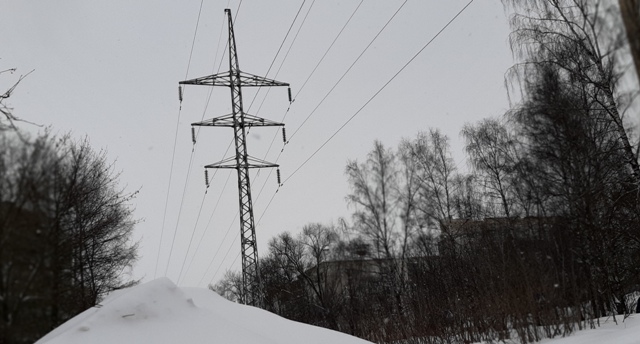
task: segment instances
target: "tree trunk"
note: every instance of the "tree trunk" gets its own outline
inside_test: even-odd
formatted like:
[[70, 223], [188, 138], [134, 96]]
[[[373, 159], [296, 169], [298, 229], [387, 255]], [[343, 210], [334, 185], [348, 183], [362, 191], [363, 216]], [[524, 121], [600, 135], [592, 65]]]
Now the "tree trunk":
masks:
[[620, 9], [625, 28], [628, 41], [629, 42], [630, 50], [634, 63], [639, 83], [640, 81], [640, 0], [619, 0]]

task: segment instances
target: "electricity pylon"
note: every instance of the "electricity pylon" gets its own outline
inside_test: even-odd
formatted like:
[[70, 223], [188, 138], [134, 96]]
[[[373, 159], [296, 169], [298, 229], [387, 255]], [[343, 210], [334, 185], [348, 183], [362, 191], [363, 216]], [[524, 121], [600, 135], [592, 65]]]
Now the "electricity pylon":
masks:
[[236, 169], [238, 177], [239, 201], [239, 209], [241, 244], [243, 287], [244, 303], [249, 305], [262, 306], [263, 296], [258, 264], [258, 254], [249, 173], [249, 169], [255, 168], [278, 167], [278, 165], [249, 156], [247, 152], [246, 129], [251, 127], [274, 126], [284, 126], [284, 124], [271, 121], [247, 114], [243, 111], [242, 87], [290, 86], [289, 84], [242, 72], [239, 67], [232, 18], [230, 9], [225, 9], [228, 21], [229, 71], [189, 80], [178, 82], [183, 85], [228, 86], [231, 91], [232, 113], [230, 114], [196, 123], [192, 123], [192, 126], [209, 126], [230, 127], [234, 129], [235, 157], [227, 158], [215, 163], [205, 166], [205, 168]]

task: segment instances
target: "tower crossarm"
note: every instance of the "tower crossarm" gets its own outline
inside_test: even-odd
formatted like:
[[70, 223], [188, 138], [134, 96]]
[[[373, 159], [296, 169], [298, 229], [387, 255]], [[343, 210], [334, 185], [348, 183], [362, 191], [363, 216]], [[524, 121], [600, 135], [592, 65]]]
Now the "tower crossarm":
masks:
[[205, 166], [205, 168], [228, 169], [236, 169], [241, 168], [245, 169], [262, 168], [276, 168], [280, 165], [273, 163], [260, 159], [251, 156], [247, 156], [246, 163], [239, 166], [236, 163], [236, 157], [226, 158], [222, 160]]
[[231, 74], [228, 70], [227, 72], [220, 73], [188, 80], [178, 82], [181, 85], [194, 85], [217, 86], [225, 86], [229, 87], [231, 84]]
[[282, 82], [248, 73], [240, 71], [239, 78], [243, 87], [261, 87], [282, 86], [290, 86], [288, 83]]
[[191, 124], [193, 126], [207, 126], [228, 127], [232, 127], [243, 124], [245, 128], [246, 127], [278, 126], [284, 126], [284, 124], [259, 117], [247, 114], [243, 115], [244, 122], [239, 124], [237, 115], [234, 122], [234, 118], [233, 114], [229, 114], [223, 116], [217, 117], [200, 122], [196, 122]]
[[[221, 86], [232, 87], [232, 79], [231, 72], [225, 72], [178, 82], [182, 85], [193, 85], [216, 86]], [[260, 87], [283, 86], [290, 86], [289, 84], [260, 76], [240, 71], [239, 72], [236, 80], [242, 87]]]

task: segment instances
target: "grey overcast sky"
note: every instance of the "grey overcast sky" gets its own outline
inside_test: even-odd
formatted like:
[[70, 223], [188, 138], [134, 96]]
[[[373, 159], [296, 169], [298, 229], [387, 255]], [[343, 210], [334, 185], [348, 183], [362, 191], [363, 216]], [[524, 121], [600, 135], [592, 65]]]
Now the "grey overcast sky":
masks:
[[[402, 138], [410, 138], [430, 128], [438, 128], [450, 137], [455, 160], [463, 170], [465, 165], [459, 131], [465, 123], [503, 114], [508, 106], [503, 74], [513, 63], [508, 41], [508, 20], [499, 0], [477, 0], [298, 172], [291, 174], [369, 99], [464, 6], [469, 0], [410, 0], [302, 127], [304, 121], [404, 1], [396, 0], [365, 0], [300, 94], [301, 87], [357, 6], [360, 0], [215, 1], [181, 0], [100, 1], [74, 0], [45, 1], [4, 0], [0, 16], [0, 70], [17, 67], [16, 75], [2, 74], [0, 86], [6, 87], [20, 75], [36, 69], [21, 83], [9, 102], [17, 116], [52, 128], [55, 133], [89, 137], [94, 149], [104, 148], [121, 172], [120, 183], [129, 191], [141, 190], [134, 202], [135, 216], [143, 221], [136, 227], [135, 239], [140, 241], [140, 256], [132, 275], [145, 280], [166, 275], [181, 284], [203, 286], [222, 277], [227, 268], [240, 269], [237, 214], [238, 210], [236, 171], [210, 171], [211, 185], [205, 196], [204, 165], [221, 160], [233, 137], [231, 128], [203, 128], [194, 147], [191, 142], [190, 123], [230, 113], [230, 97], [228, 88], [213, 89], [202, 86], [185, 87], [181, 112], [177, 94], [179, 81], [227, 70], [225, 7], [232, 9], [241, 70], [290, 83], [296, 101], [289, 107], [286, 88], [244, 90], [245, 112], [277, 121], [284, 119], [290, 143], [283, 148], [280, 132], [274, 128], [255, 128], [249, 133], [248, 150], [251, 155], [271, 161], [278, 159], [285, 184], [278, 191], [275, 170], [251, 173], [259, 252], [265, 252], [270, 238], [283, 231], [298, 232], [308, 222], [336, 223], [341, 216], [349, 220], [350, 210], [345, 200], [348, 190], [344, 169], [348, 159], [364, 160], [375, 139], [394, 149]], [[277, 58], [276, 53], [302, 4], [301, 12]], [[20, 128], [36, 133], [39, 129], [23, 123]], [[172, 176], [170, 181], [174, 136], [176, 141]]]

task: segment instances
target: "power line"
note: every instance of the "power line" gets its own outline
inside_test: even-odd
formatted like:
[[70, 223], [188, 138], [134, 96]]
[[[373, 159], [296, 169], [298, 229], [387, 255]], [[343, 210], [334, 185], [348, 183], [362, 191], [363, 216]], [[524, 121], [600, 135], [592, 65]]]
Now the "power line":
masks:
[[[233, 247], [239, 236], [240, 235], [237, 235], [232, 243], [232, 244], [227, 251], [224, 256], [222, 262], [218, 267], [209, 283], [210, 284], [212, 283], [216, 276], [222, 266], [222, 264], [226, 259], [232, 247]], [[240, 255], [240, 252], [239, 252], [234, 260], [231, 265], [233, 265], [237, 259]]]
[[[220, 43], [222, 40], [222, 35], [224, 31], [224, 22], [225, 24], [224, 17], [221, 21], [220, 33], [218, 38], [218, 42], [216, 46], [216, 52], [213, 60], [216, 61], [219, 53]], [[224, 62], [224, 58], [226, 51], [226, 44], [228, 44], [228, 41], [224, 41], [226, 42], [224, 50], [220, 60], [220, 63], [216, 72], [215, 66], [215, 62], [213, 65], [212, 74], [217, 73], [220, 71], [223, 60]], [[213, 91], [213, 88], [211, 88], [208, 95], [204, 110], [202, 115], [201, 120], [203, 120], [206, 112], [210, 103]], [[202, 128], [198, 128], [198, 136], [200, 129]]]
[[336, 42], [350, 22], [364, 1], [365, 0], [361, 0], [357, 6], [348, 19], [334, 39], [321, 58], [317, 63], [312, 71], [306, 79], [303, 84], [300, 88], [296, 93], [293, 100], [294, 102], [297, 97], [302, 91], [310, 79], [314, 74], [317, 69], [323, 61]]
[[197, 33], [201, 16], [204, 0], [201, 0], [201, 4], [200, 5], [198, 14], [195, 28], [194, 32], [194, 36], [192, 41], [192, 45], [190, 51], [188, 63], [187, 70], [185, 74], [185, 78], [187, 77], [190, 67], [192, 59], [193, 52], [197, 35]]
[[[312, 71], [308, 76], [303, 84], [296, 94], [291, 103], [295, 102], [295, 101], [317, 69], [344, 31], [364, 1], [365, 0], [361, 0], [360, 2], [351, 14], [328, 48], [326, 50], [323, 55], [317, 63]], [[268, 175], [260, 190], [256, 199], [257, 200], [260, 196], [267, 182], [273, 171], [274, 170], [270, 170]], [[272, 139], [264, 158], [262, 159], [266, 159], [267, 154], [269, 153], [274, 142], [278, 135], [277, 132]], [[283, 122], [290, 110], [290, 105], [286, 111], [281, 120]], [[275, 163], [277, 163], [284, 149], [283, 148], [276, 159], [275, 158]]]
[[[165, 271], [165, 277], [169, 266], [179, 225], [183, 207], [184, 200], [186, 193], [186, 188], [189, 179], [196, 147], [194, 143], [191, 154], [189, 166], [183, 189], [182, 198], [179, 209], [178, 215], [178, 219], [176, 223], [176, 227], [173, 238]], [[206, 190], [201, 205], [192, 233], [186, 254], [185, 255], [178, 279], [179, 282], [186, 259], [187, 258], [199, 219], [201, 210], [204, 203], [204, 198], [207, 194]], [[201, 120], [203, 120], [210, 102], [213, 90], [210, 90], [202, 115]], [[222, 34], [222, 29], [224, 26], [224, 20], [222, 20], [221, 32], [219, 36], [216, 53], [214, 58], [214, 62], [217, 58]], [[193, 50], [193, 45], [195, 42], [195, 33], [191, 51], [189, 63], [190, 66], [191, 57]], [[238, 5], [235, 18], [237, 17], [242, 1], [241, 0]], [[199, 23], [200, 17], [200, 13], [202, 9], [202, 0], [197, 22]], [[221, 68], [222, 61], [224, 60], [224, 51], [218, 70]], [[224, 154], [226, 155], [233, 141], [232, 140]], [[198, 24], [196, 24], [196, 33], [197, 31]], [[199, 135], [200, 128], [198, 128], [198, 137]], [[188, 71], [184, 78], [188, 76]], [[215, 61], [213, 70], [215, 70]], [[227, 6], [228, 7], [230, 0], [229, 0]]]
[[261, 220], [266, 212], [267, 208], [268, 209], [272, 202], [275, 197], [275, 196], [279, 190], [279, 187], [273, 194], [269, 201], [265, 207], [265, 209], [258, 219], [258, 223], [260, 223]]
[[[161, 228], [161, 234], [160, 239], [154, 272], [154, 280], [157, 276], [157, 271], [162, 244], [166, 219], [168, 204], [170, 189], [172, 181], [173, 171], [175, 160], [175, 155], [177, 143], [178, 132], [182, 107], [180, 106], [178, 113], [178, 119], [176, 123], [174, 138], [174, 142], [173, 146], [171, 163], [168, 183], [163, 214], [163, 220]], [[192, 56], [198, 29], [203, 6], [204, 0], [201, 0], [196, 23], [194, 31], [194, 36], [193, 38], [189, 56], [188, 63], [185, 74], [185, 78], [187, 77], [190, 67], [192, 59]]]
[[224, 184], [222, 190], [221, 190], [215, 205], [207, 223], [205, 226], [205, 229], [199, 239], [194, 254], [191, 259], [184, 275], [188, 274], [189, 271], [198, 252], [205, 236], [209, 228], [212, 219], [218, 207], [223, 194], [225, 190], [232, 173], [230, 171]]
[[[298, 17], [303, 7], [307, 0], [303, 0], [303, 1], [296, 14], [279, 47], [267, 71], [264, 75], [265, 75], [265, 78], [269, 73], [275, 62], [280, 52]], [[247, 112], [249, 112], [260, 90], [261, 89], [258, 89], [253, 98], [247, 109]]]
[[180, 281], [183, 273], [184, 268], [187, 258], [189, 252], [195, 235], [195, 230], [197, 227], [200, 215], [202, 211], [205, 199], [207, 194], [208, 189], [207, 187], [203, 196], [199, 210], [196, 222], [190, 238], [186, 253], [183, 260], [178, 277], [176, 284], [179, 284]]
[[[170, 247], [169, 256], [165, 270], [165, 275], [166, 277], [171, 260], [173, 250], [178, 230], [185, 198], [186, 194], [186, 190], [188, 183], [193, 164], [193, 160], [195, 153], [196, 146], [195, 142], [191, 152], [189, 164], [183, 187], [181, 200], [177, 219], [176, 226]], [[202, 118], [204, 118], [207, 109], [211, 98], [211, 92], [210, 92], [202, 114]], [[217, 57], [218, 49], [214, 58], [214, 70], [215, 68], [215, 60]], [[180, 101], [182, 101], [182, 97], [183, 93], [181, 88], [180, 95]], [[220, 34], [219, 39], [217, 46], [219, 47], [220, 43], [221, 36]], [[185, 79], [188, 75], [188, 69], [185, 75]], [[176, 129], [176, 140], [177, 138], [177, 127]], [[174, 143], [174, 153], [175, 151], [175, 141]], [[195, 36], [193, 41], [195, 44]], [[225, 20], [222, 20], [223, 25]], [[200, 15], [199, 13], [198, 24]], [[196, 34], [197, 32], [197, 26], [196, 28]], [[195, 232], [195, 226], [193, 232]], [[206, 197], [206, 191], [205, 194]], [[197, 226], [197, 220], [196, 223]]]
[[181, 210], [183, 206], [185, 198], [186, 192], [186, 188], [188, 180], [193, 164], [193, 158], [194, 154], [192, 150], [188, 167], [187, 174], [183, 188], [183, 191], [180, 204], [178, 216], [176, 223], [176, 226], [172, 240], [165, 270], [164, 275], [166, 277], [170, 263], [175, 242], [176, 237], [178, 230], [178, 225], [179, 225], [182, 212]]
[[[200, 285], [204, 279], [204, 278], [209, 271], [222, 246], [222, 245], [226, 239], [227, 236], [230, 232], [230, 230], [234, 224], [238, 217], [239, 212], [237, 212], [234, 217], [227, 230], [224, 237], [216, 250], [216, 252], [210, 262], [205, 271], [205, 272], [198, 283], [198, 285]], [[230, 244], [229, 251], [235, 242], [235, 241], [235, 239], [232, 244], [231, 246]]]
[[[300, 32], [305, 23], [308, 16], [316, 1], [314, 0], [311, 4], [303, 19], [301, 24], [298, 28], [290, 46], [289, 47], [274, 77], [277, 78], [292, 48], [295, 43]], [[264, 155], [263, 160], [266, 159], [272, 147], [274, 142], [278, 135], [278, 132], [276, 132], [273, 137], [269, 146], [265, 154]], [[266, 179], [258, 195], [255, 199], [257, 202], [267, 182], [273, 171], [274, 170], [270, 169]], [[260, 111], [267, 97], [271, 90], [271, 88], [269, 88], [258, 109], [255, 114], [259, 114]], [[284, 120], [289, 112], [291, 107], [291, 102], [280, 121], [282, 124]], [[259, 169], [256, 175], [256, 179], [260, 177], [261, 171]], [[254, 98], [254, 101], [257, 96], [257, 92]], [[275, 62], [275, 56], [274, 59]]]
[[159, 259], [162, 246], [164, 231], [166, 220], [167, 211], [170, 189], [172, 181], [176, 147], [177, 143], [178, 129], [180, 121], [180, 116], [181, 108], [178, 114], [178, 119], [176, 123], [176, 128], [174, 138], [174, 143], [171, 162], [168, 185], [166, 193], [165, 204], [163, 215], [163, 219], [161, 229], [161, 233], [156, 260], [155, 268], [154, 273], [154, 280], [157, 276], [157, 271], [159, 263]]
[[[405, 0], [398, 8], [371, 40], [367, 46], [363, 49], [359, 55], [325, 95], [312, 111], [290, 137], [289, 142], [308, 120], [328, 97], [354, 66], [388, 26], [407, 2], [409, 0]], [[331, 44], [327, 49], [320, 60], [318, 62], [311, 73], [307, 78], [301, 89], [297, 93], [293, 101], [295, 100], [318, 67], [335, 43], [358, 10], [363, 1], [361, 1], [351, 15]], [[259, 193], [260, 195], [266, 184], [266, 180]], [[289, 110], [288, 108], [282, 120], [284, 120]], [[275, 161], [276, 164], [282, 152], [282, 150]], [[270, 171], [268, 177], [271, 175], [272, 171]], [[275, 140], [275, 135], [272, 142]], [[273, 200], [273, 196], [271, 200], [269, 203]]]
[[332, 87], [317, 105], [294, 132], [290, 138], [291, 140], [314, 113], [315, 113], [320, 106], [327, 98], [344, 78], [354, 66], [371, 46], [377, 39], [404, 6], [408, 0], [405, 0], [399, 7], [385, 24], [374, 37], [360, 54]]
[[[235, 15], [233, 20], [235, 23], [238, 15], [239, 15], [239, 11], [241, 7], [242, 3], [242, 0], [240, 0], [238, 5], [236, 9]], [[228, 5], [227, 8], [229, 7]]]
[[[199, 221], [204, 202], [204, 196], [202, 201], [191, 236], [189, 244], [186, 252], [178, 279], [178, 284], [181, 278], [185, 262], [188, 256], [193, 238]], [[198, 251], [202, 238], [206, 233], [209, 224], [216, 210], [222, 195], [220, 192], [218, 199], [203, 233], [200, 240], [197, 245], [196, 250], [187, 268], [186, 272], [188, 273], [194, 258]], [[212, 87], [209, 92], [201, 118], [201, 122], [203, 120], [211, 100], [213, 89]], [[221, 22], [221, 28], [216, 51], [214, 58], [216, 62], [218, 56], [221, 39], [224, 26], [224, 19]], [[234, 140], [231, 140], [224, 153], [222, 159], [227, 154]], [[218, 171], [217, 169], [212, 176], [212, 180], [214, 179]], [[196, 138], [199, 137], [200, 127], [198, 127]], [[215, 66], [215, 62], [212, 73], [216, 73]], [[194, 147], [191, 154], [193, 154], [195, 150], [195, 141], [194, 143]], [[224, 60], [224, 52], [221, 58], [221, 62]], [[182, 210], [182, 206], [179, 210], [179, 217]], [[226, 188], [227, 183], [225, 182], [223, 189]], [[218, 67], [218, 73], [221, 67], [221, 64]], [[205, 196], [206, 198], [207, 193], [205, 190]], [[186, 178], [189, 179], [189, 173]]]
[[[223, 54], [218, 67], [217, 71], [219, 72], [224, 61], [224, 57], [228, 46], [228, 39], [223, 50]], [[239, 3], [235, 13], [236, 13], [233, 19], [234, 23], [235, 22], [239, 13], [240, 8], [242, 3], [242, 0]], [[229, 8], [230, 0], [229, 0], [227, 6], [227, 8]], [[222, 27], [224, 27], [224, 19], [222, 22]], [[221, 29], [221, 33], [222, 35], [222, 31]]]
[[470, 0], [453, 18], [449, 20], [445, 26], [444, 26], [416, 53], [379, 89], [343, 124], [313, 153], [290, 175], [283, 182], [283, 184], [292, 177], [310, 160], [332, 139], [352, 120], [376, 97], [403, 71], [448, 27], [454, 21], [467, 9], [474, 0]]
[[[330, 46], [326, 49], [324, 53], [317, 63], [312, 71], [308, 76], [303, 84], [294, 97], [291, 103], [295, 102], [295, 100], [302, 91], [308, 82], [330, 51], [336, 42], [342, 34], [365, 0], [361, 0], [360, 2], [351, 14], [348, 19], [334, 38]], [[269, 173], [262, 186], [256, 198], [256, 202], [259, 199], [261, 194], [273, 171], [274, 170], [269, 170]], [[277, 132], [272, 139], [263, 159], [265, 159], [270, 151], [276, 138], [279, 136]], [[280, 122], [284, 122], [290, 110], [291, 104], [285, 112]], [[274, 162], [277, 163], [284, 149], [284, 147], [280, 152]]]
[[[451, 19], [414, 55], [376, 92], [341, 126], [314, 152], [284, 180], [281, 186], [285, 184], [290, 179], [323, 148], [325, 147], [328, 142], [332, 139], [376, 97], [410, 64], [454, 21], [469, 7], [474, 0], [471, 0]], [[264, 216], [275, 196], [279, 190], [279, 187], [274, 193], [271, 198], [260, 217], [258, 221]]]
[[[332, 88], [318, 105], [309, 116], [308, 115], [303, 124], [295, 131], [297, 132], [300, 128], [309, 118], [317, 109], [344, 77], [359, 60], [368, 49], [379, 36], [386, 28], [393, 19], [406, 3], [406, 0], [396, 11], [383, 27], [371, 41], [363, 51], [342, 76], [334, 85]], [[305, 82], [306, 84], [335, 42], [355, 13], [360, 6], [362, 2], [356, 8], [356, 9], [342, 29], [338, 35], [327, 50]], [[338, 133], [336, 132], [315, 152], [299, 167], [288, 177], [286, 181], [289, 179], [320, 150]], [[392, 80], [407, 66], [405, 66], [372, 97], [363, 107], [363, 108], [385, 88], [391, 80]], [[348, 120], [342, 127], [338, 129], [338, 132], [354, 117], [363, 109], [361, 109]], [[274, 197], [272, 197], [267, 208], [268, 208], [272, 201]], [[408, 62], [409, 64], [413, 59], [413, 58]], [[299, 91], [296, 96], [301, 92]], [[260, 219], [263, 217], [261, 215]]]
[[[278, 69], [275, 74], [274, 78], [277, 78], [289, 54], [297, 39], [299, 34], [307, 19], [312, 8], [315, 3], [315, 0], [313, 0], [303, 19], [301, 24], [298, 28], [290, 46], [285, 54], [284, 58], [282, 60]], [[259, 113], [271, 89], [272, 88], [269, 88], [258, 109], [255, 114]]]
[[[294, 171], [291, 175], [285, 179], [282, 185], [288, 181], [292, 177], [321, 150], [352, 120], [375, 98], [401, 73], [447, 28], [469, 7], [474, 0], [471, 0], [451, 19], [417, 52], [386, 82], [341, 126], [313, 153], [297, 168]], [[260, 217], [258, 220], [259, 223], [271, 204], [276, 195], [279, 190], [279, 187], [274, 193], [271, 198]], [[217, 275], [217, 272], [211, 280]], [[393, 15], [397, 14], [397, 10]]]
[[[302, 126], [326, 99], [360, 59], [369, 48], [386, 28], [404, 6], [408, 0], [405, 0], [394, 13], [355, 60], [314, 109], [311, 113], [297, 129], [291, 137], [292, 138]], [[305, 82], [306, 84], [322, 61], [326, 56], [331, 48], [335, 43], [359, 8], [362, 3], [362, 0], [356, 8], [329, 47], [315, 67], [310, 75]], [[259, 223], [270, 205], [279, 189], [279, 187], [269, 201], [263, 212], [258, 220]], [[272, 171], [271, 170], [257, 197], [260, 196]], [[275, 161], [277, 162], [282, 152], [282, 150]], [[275, 135], [272, 141], [272, 144], [275, 139]], [[301, 90], [295, 95], [297, 96]], [[289, 110], [288, 108], [285, 117]]]

